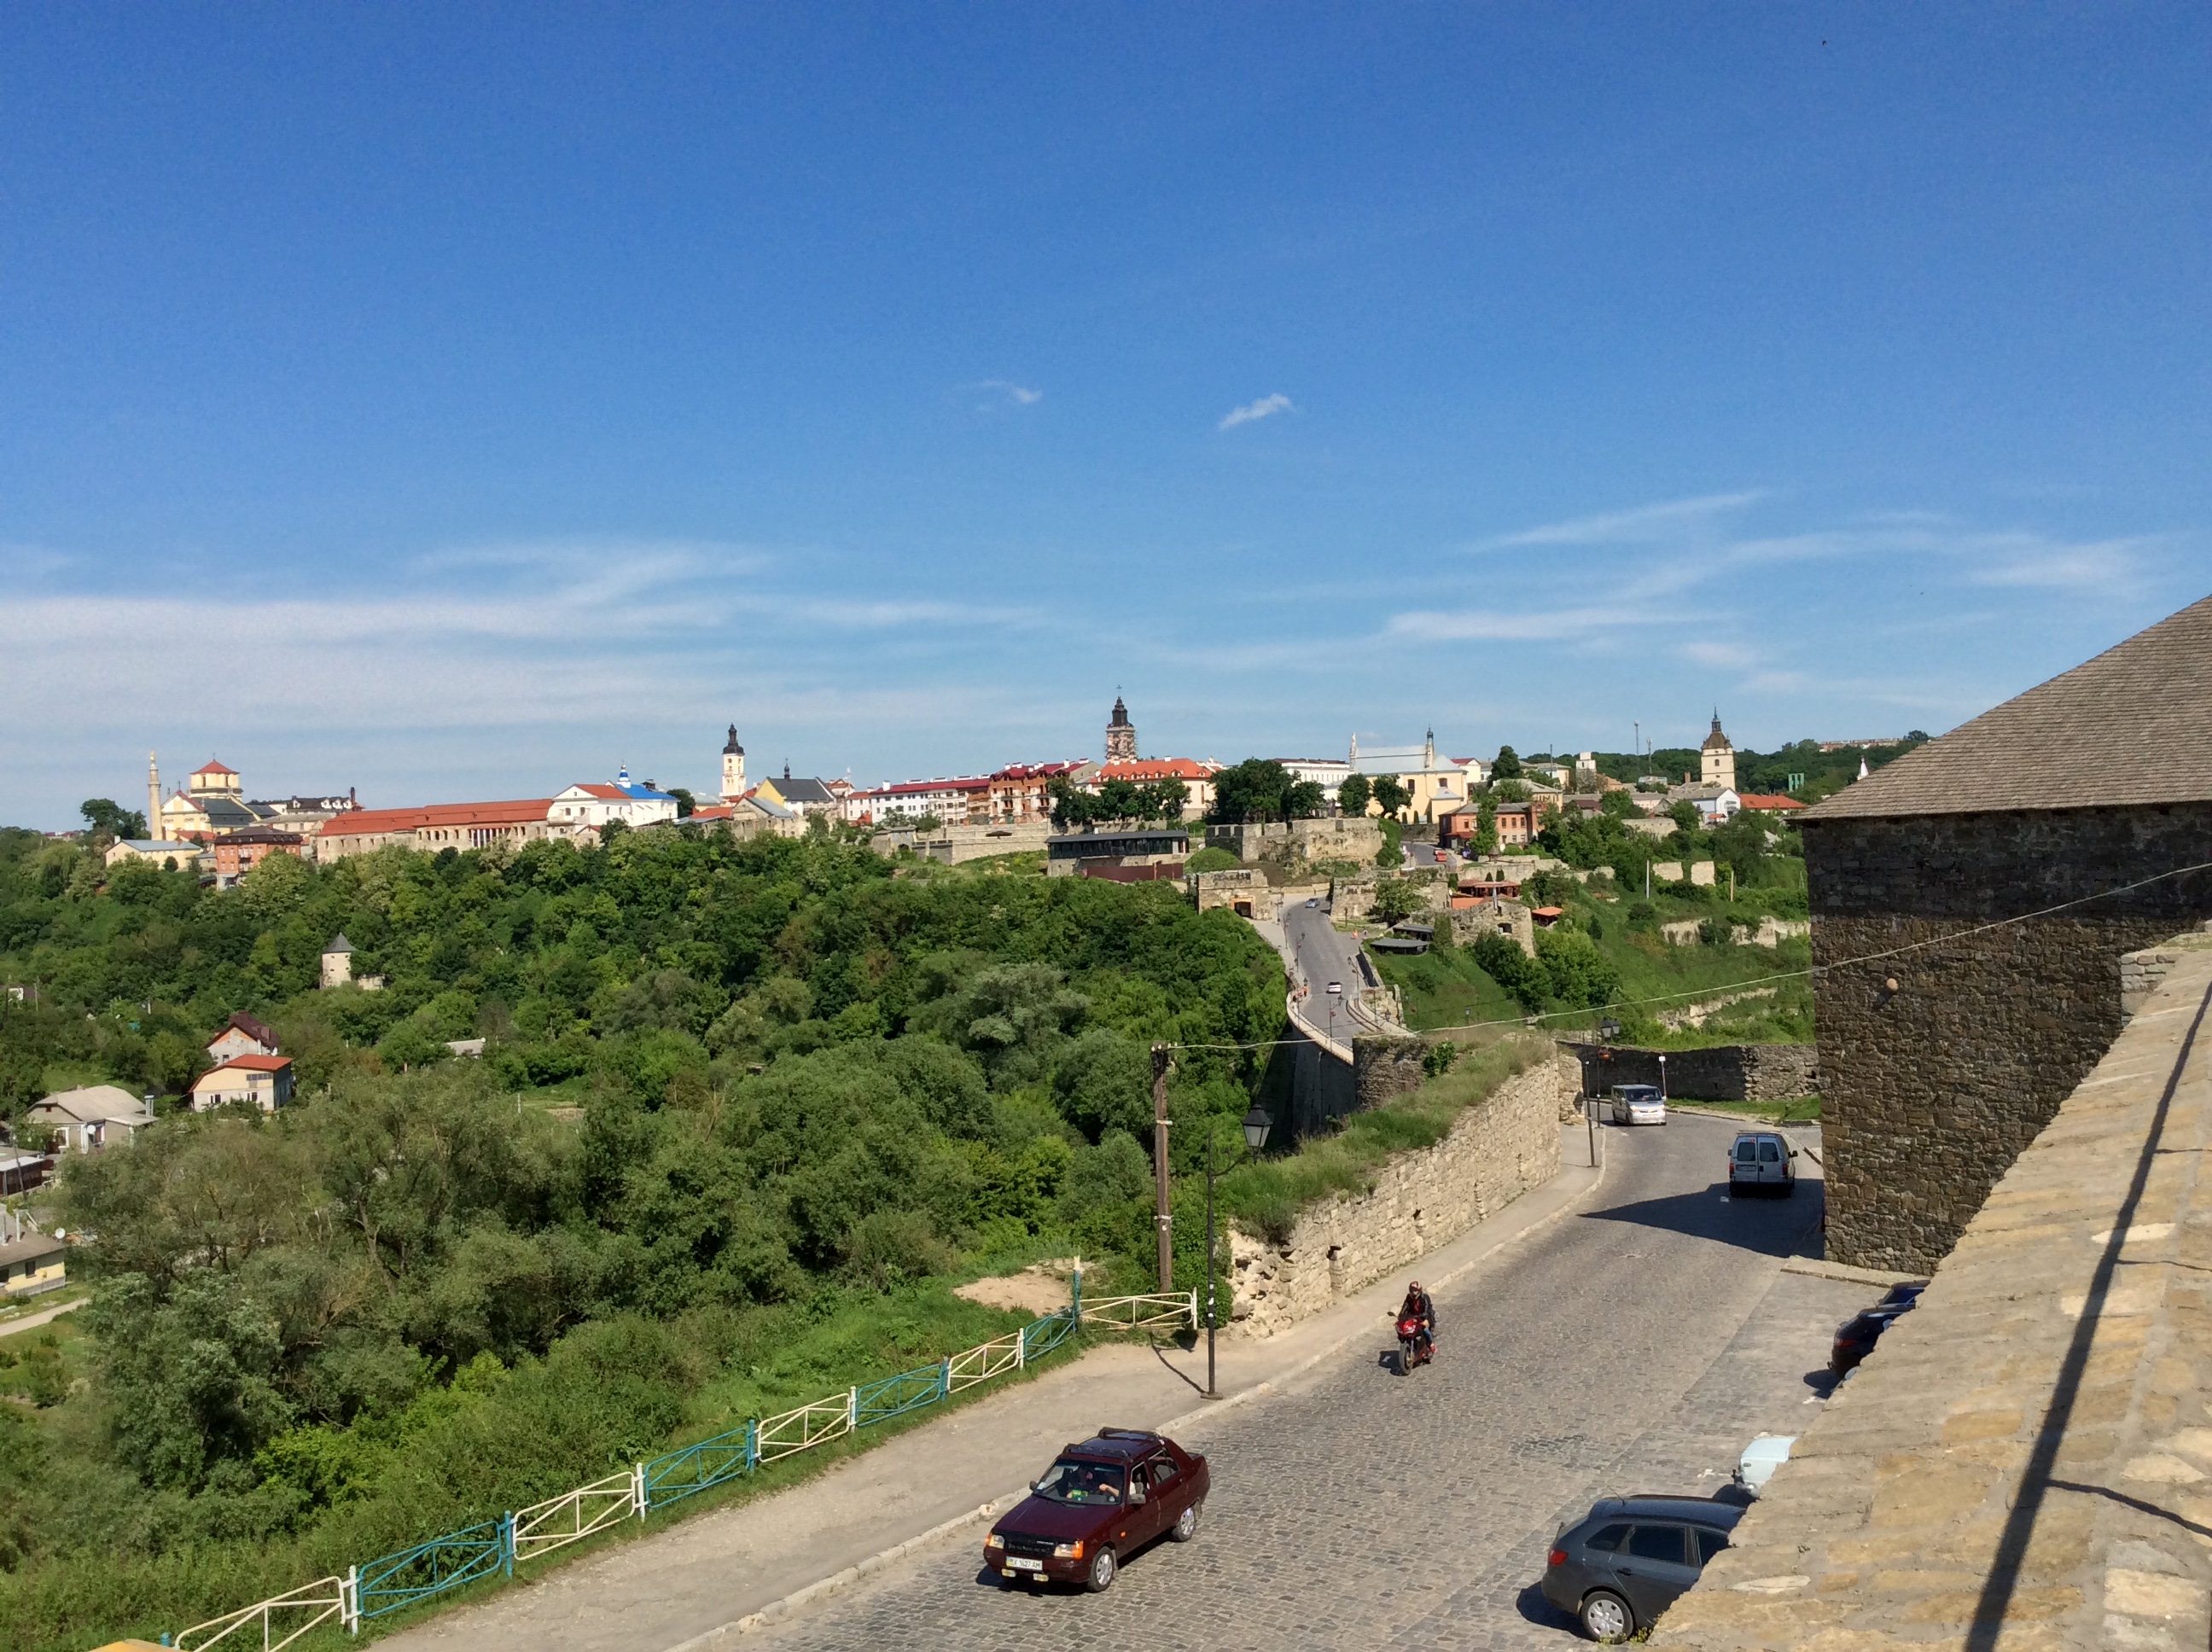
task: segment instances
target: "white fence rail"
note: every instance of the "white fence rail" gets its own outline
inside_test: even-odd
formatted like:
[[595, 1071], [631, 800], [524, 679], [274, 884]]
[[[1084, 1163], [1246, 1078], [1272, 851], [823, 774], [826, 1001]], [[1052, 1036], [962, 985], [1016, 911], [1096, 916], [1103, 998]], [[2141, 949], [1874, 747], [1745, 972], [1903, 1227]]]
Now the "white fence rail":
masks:
[[625, 1518], [645, 1514], [642, 1465], [517, 1512], [513, 1515], [512, 1546], [514, 1558], [519, 1562], [577, 1541]]
[[[174, 1637], [173, 1645], [182, 1652], [200, 1652], [225, 1642], [240, 1649], [254, 1644], [251, 1635], [231, 1643], [229, 1638], [241, 1631], [258, 1627], [261, 1652], [277, 1652], [312, 1630], [334, 1619], [352, 1619], [349, 1579], [334, 1576], [318, 1580], [292, 1591], [186, 1629]], [[302, 1614], [296, 1622], [289, 1620], [294, 1613]]]

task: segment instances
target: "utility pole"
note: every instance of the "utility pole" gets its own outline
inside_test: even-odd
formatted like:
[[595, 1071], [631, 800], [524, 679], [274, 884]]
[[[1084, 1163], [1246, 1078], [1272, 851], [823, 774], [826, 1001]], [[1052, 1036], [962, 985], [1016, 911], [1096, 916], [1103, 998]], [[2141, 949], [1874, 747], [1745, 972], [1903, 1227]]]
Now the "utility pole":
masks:
[[1155, 1146], [1158, 1289], [1164, 1294], [1172, 1290], [1172, 1249], [1169, 1139], [1170, 1121], [1167, 1112], [1166, 1085], [1170, 1063], [1170, 1048], [1165, 1043], [1155, 1043], [1152, 1048], [1153, 1104], [1155, 1114]]

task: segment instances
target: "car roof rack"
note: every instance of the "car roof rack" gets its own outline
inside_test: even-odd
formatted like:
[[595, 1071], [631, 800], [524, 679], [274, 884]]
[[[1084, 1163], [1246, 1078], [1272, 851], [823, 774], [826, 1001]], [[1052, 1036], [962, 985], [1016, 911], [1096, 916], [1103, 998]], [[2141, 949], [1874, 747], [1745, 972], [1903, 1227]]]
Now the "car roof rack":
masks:
[[1159, 1442], [1164, 1437], [1154, 1431], [1109, 1427], [1101, 1427], [1096, 1430], [1093, 1437], [1103, 1439], [1126, 1439]]

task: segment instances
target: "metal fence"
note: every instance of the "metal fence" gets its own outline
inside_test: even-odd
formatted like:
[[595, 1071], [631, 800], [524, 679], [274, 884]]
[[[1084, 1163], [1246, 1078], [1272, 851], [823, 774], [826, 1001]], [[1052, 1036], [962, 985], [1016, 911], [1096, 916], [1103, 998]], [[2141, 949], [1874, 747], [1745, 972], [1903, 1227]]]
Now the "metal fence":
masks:
[[1070, 1305], [1010, 1333], [928, 1365], [897, 1374], [662, 1455], [544, 1502], [422, 1543], [185, 1630], [163, 1642], [185, 1652], [203, 1652], [223, 1643], [227, 1652], [244, 1652], [258, 1634], [261, 1652], [277, 1652], [315, 1628], [334, 1620], [356, 1634], [362, 1621], [413, 1606], [495, 1573], [510, 1576], [516, 1565], [757, 1470], [762, 1466], [939, 1402], [956, 1392], [1018, 1370], [1060, 1346], [1085, 1324], [1106, 1330], [1199, 1328], [1197, 1291], [1121, 1297], [1084, 1302], [1080, 1265], [1074, 1271]]

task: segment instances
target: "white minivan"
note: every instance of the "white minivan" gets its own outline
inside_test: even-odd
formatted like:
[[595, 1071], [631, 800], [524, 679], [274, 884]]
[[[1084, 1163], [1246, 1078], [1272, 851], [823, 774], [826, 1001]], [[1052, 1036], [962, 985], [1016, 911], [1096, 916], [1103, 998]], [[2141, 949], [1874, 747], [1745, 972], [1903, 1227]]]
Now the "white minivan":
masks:
[[1668, 1121], [1665, 1099], [1656, 1086], [1644, 1084], [1613, 1085], [1608, 1092], [1611, 1122], [1618, 1125], [1644, 1124], [1663, 1125]]

